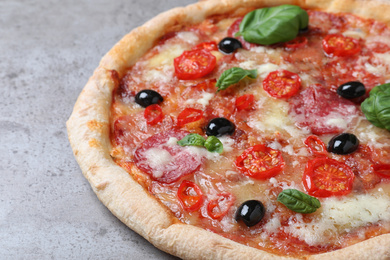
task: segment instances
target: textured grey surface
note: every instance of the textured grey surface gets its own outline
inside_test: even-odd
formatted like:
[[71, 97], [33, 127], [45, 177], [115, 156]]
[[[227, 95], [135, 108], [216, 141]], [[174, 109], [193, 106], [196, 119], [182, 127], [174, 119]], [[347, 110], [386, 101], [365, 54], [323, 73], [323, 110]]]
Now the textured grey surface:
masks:
[[74, 158], [67, 139], [65, 123], [71, 112], [77, 97], [102, 56], [125, 34], [133, 28], [140, 25], [164, 10], [192, 3], [196, 0], [137, 1], [133, 0], [83, 0], [0, 0], [0, 140], [0, 259], [176, 259], [158, 250], [115, 218], [99, 201], [84, 178]]

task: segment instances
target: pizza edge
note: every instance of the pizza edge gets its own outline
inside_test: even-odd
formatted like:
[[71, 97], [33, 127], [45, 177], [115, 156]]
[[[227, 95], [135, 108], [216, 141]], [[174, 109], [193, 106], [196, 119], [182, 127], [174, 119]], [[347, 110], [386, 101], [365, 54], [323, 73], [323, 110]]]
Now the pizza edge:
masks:
[[[110, 137], [110, 110], [112, 99], [112, 93], [117, 83], [111, 72], [115, 69], [121, 78], [127, 68], [132, 65], [162, 36], [172, 28], [199, 22], [211, 15], [226, 14], [239, 14], [250, 8], [258, 8], [283, 4], [294, 4], [303, 7], [332, 12], [350, 12], [368, 18], [373, 18], [390, 24], [390, 16], [386, 16], [386, 11], [390, 11], [390, 5], [380, 0], [371, 1], [359, 0], [336, 0], [332, 1], [320, 0], [243, 0], [209, 0], [200, 2], [181, 8], [176, 8], [161, 14], [124, 36], [102, 59], [99, 65], [79, 96], [71, 116], [67, 123], [68, 135], [75, 156], [84, 175], [101, 202], [118, 218], [130, 228], [141, 235], [157, 247], [162, 250], [185, 259], [228, 259], [232, 258], [283, 259], [292, 259], [288, 257], [283, 257], [243, 245], [197, 227], [183, 224], [163, 205], [152, 196], [123, 169], [114, 162], [110, 155], [111, 146]], [[348, 259], [390, 259], [390, 251], [388, 247], [390, 240], [390, 234], [385, 234], [336, 251], [316, 255], [302, 256], [301, 259], [345, 259], [348, 255]]]

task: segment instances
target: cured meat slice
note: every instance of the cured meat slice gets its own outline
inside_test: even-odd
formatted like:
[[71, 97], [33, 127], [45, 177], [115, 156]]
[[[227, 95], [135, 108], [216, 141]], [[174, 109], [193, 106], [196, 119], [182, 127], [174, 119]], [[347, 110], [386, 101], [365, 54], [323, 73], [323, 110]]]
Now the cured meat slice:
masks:
[[338, 133], [346, 130], [352, 121], [359, 113], [357, 106], [351, 101], [341, 98], [335, 93], [317, 84], [309, 87], [294, 97], [290, 101], [290, 109], [289, 113], [295, 121], [297, 126], [302, 128], [307, 127], [312, 133], [317, 135], [326, 134]]
[[[151, 176], [152, 179], [165, 183], [171, 183], [177, 180], [184, 175], [191, 174], [199, 168], [202, 162], [202, 156], [195, 153], [191, 153], [186, 149], [176, 144], [176, 140], [179, 140], [189, 133], [185, 131], [173, 130], [156, 134], [145, 140], [134, 152], [134, 161], [136, 166], [143, 171]], [[169, 142], [172, 137], [175, 142]]]

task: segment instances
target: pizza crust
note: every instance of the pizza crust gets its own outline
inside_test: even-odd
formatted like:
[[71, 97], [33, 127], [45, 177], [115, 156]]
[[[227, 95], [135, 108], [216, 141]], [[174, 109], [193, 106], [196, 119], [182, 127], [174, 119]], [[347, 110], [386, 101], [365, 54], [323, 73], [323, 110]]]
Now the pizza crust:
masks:
[[[122, 77], [126, 69], [134, 64], [160, 37], [173, 28], [181, 29], [181, 25], [186, 25], [200, 22], [208, 16], [222, 14], [242, 14], [251, 9], [284, 4], [294, 4], [309, 8], [313, 8], [333, 12], [349, 12], [382, 21], [390, 25], [390, 4], [383, 1], [345, 0], [341, 1], [313, 0], [242, 0], [210, 0], [201, 2], [182, 8], [176, 8], [157, 16], [142, 26], [135, 29], [118, 42], [104, 57], [81, 93], [77, 101], [72, 114], [67, 123], [69, 139], [74, 153], [83, 173], [90, 183], [92, 188], [104, 205], [125, 224], [148, 240], [157, 247], [162, 250], [185, 259], [292, 259], [287, 257], [283, 257], [243, 245], [197, 227], [183, 224], [163, 205], [159, 202], [140, 185], [123, 169], [114, 162], [110, 155], [111, 145], [109, 135], [110, 131], [109, 124], [112, 93], [118, 81], [113, 69]], [[319, 255], [303, 256], [302, 259], [390, 259], [390, 234], [385, 234], [365, 241], [343, 249]]]

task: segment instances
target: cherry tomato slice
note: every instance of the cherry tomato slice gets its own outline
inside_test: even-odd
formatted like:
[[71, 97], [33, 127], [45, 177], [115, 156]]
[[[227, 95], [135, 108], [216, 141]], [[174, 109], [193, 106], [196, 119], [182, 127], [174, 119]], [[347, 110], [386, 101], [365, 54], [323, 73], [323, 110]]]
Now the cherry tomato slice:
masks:
[[178, 127], [181, 127], [185, 125], [186, 124], [200, 120], [203, 118], [203, 111], [198, 109], [190, 108], [186, 108], [178, 115], [177, 124]]
[[343, 163], [337, 161], [333, 159], [327, 158], [321, 157], [323, 158], [317, 158], [308, 162], [305, 169], [303, 177], [303, 184], [308, 194], [317, 197], [324, 197], [345, 195], [351, 192], [354, 179], [354, 174], [350, 167]]
[[285, 70], [277, 70], [279, 71], [274, 71], [268, 74], [268, 76], [264, 79], [263, 84], [263, 89], [271, 96], [277, 98], [289, 98], [297, 93], [301, 85], [301, 80], [299, 76], [295, 73]]
[[198, 185], [190, 181], [184, 180], [180, 185], [178, 191], [177, 196], [180, 202], [184, 209], [191, 212], [191, 211], [195, 211], [199, 209], [202, 204], [203, 200], [203, 194], [201, 190]]
[[206, 49], [210, 51], [218, 51], [218, 47], [216, 42], [215, 41], [211, 41], [209, 42], [204, 42], [199, 44], [192, 48], [192, 50]]
[[385, 178], [390, 178], [390, 164], [375, 164], [371, 166], [374, 172], [378, 175]]
[[164, 115], [161, 108], [158, 104], [152, 104], [145, 108], [144, 114], [144, 118], [146, 119], [147, 124], [152, 125], [154, 125], [162, 121], [164, 117]]
[[249, 110], [253, 108], [254, 100], [254, 95], [252, 94], [244, 94], [236, 99], [235, 104], [237, 110]]
[[196, 50], [184, 51], [182, 55], [174, 59], [174, 66], [176, 75], [179, 79], [183, 80], [187, 80], [200, 78], [207, 75], [207, 74], [211, 73], [216, 65], [216, 57], [210, 53], [210, 51], [206, 49], [198, 49]]
[[322, 43], [325, 53], [331, 56], [343, 57], [350, 56], [354, 55], [360, 52], [361, 48], [359, 43], [356, 39], [349, 37], [347, 37], [341, 34], [329, 34], [324, 38]]
[[207, 206], [207, 211], [209, 216], [214, 219], [219, 219], [226, 215], [232, 205], [233, 205], [234, 199], [233, 195], [229, 193], [219, 193], [217, 198], [210, 201]]
[[285, 48], [289, 50], [292, 50], [304, 47], [308, 43], [308, 39], [304, 36], [299, 36], [294, 39], [285, 43]]
[[315, 155], [323, 156], [327, 155], [327, 150], [325, 145], [321, 139], [318, 136], [314, 135], [310, 135], [312, 136], [308, 136], [305, 140], [304, 143], [308, 148], [310, 152], [311, 153]]
[[282, 171], [285, 165], [283, 158], [280, 151], [272, 149], [264, 145], [260, 144], [251, 147], [247, 149], [236, 159], [235, 164], [238, 169], [245, 174], [256, 179], [266, 179], [277, 175], [281, 171]]

